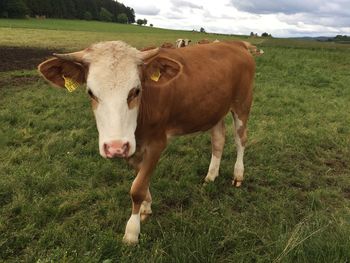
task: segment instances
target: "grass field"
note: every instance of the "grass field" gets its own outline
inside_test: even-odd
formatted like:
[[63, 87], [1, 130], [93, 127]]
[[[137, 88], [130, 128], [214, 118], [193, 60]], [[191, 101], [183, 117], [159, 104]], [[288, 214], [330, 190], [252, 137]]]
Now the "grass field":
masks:
[[[245, 158], [245, 181], [240, 189], [231, 187], [231, 179], [235, 157], [232, 129], [228, 128], [227, 139], [219, 176], [215, 183], [204, 185], [203, 181], [210, 161], [210, 136], [206, 134], [177, 138], [167, 148], [153, 176], [151, 187], [153, 198], [153, 215], [142, 227], [139, 246], [126, 248], [121, 242], [126, 222], [130, 215], [130, 199], [128, 193], [133, 177], [132, 169], [122, 160], [106, 160], [98, 155], [98, 137], [88, 98], [83, 89], [71, 94], [51, 87], [37, 76], [34, 64], [32, 69], [20, 68], [0, 73], [0, 262], [228, 262], [350, 262], [350, 73], [350, 50], [348, 45], [340, 45], [272, 39], [261, 43], [266, 54], [256, 58], [257, 70], [254, 100], [249, 127], [249, 140]], [[55, 20], [35, 21], [0, 20], [0, 48], [9, 46], [71, 50], [84, 47], [95, 41], [120, 39], [138, 47], [153, 45], [183, 37], [189, 37], [194, 41], [204, 38], [214, 39], [222, 36], [93, 22]], [[233, 123], [227, 118], [228, 127]]]

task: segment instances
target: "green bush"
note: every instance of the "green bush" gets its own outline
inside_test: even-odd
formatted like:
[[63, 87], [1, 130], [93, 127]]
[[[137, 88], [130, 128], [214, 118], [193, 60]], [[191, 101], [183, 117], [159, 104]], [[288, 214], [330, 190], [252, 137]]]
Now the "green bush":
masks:
[[108, 22], [112, 22], [113, 17], [112, 13], [110, 13], [107, 9], [103, 8], [101, 8], [99, 15], [100, 20], [103, 21]]
[[92, 18], [93, 18], [91, 13], [88, 11], [87, 10], [84, 14], [84, 20], [92, 20]]
[[24, 0], [8, 0], [6, 4], [5, 5], [5, 12], [2, 13], [7, 13], [8, 17], [11, 18], [24, 18], [28, 11], [27, 7], [23, 1]]
[[126, 14], [124, 13], [122, 13], [117, 16], [117, 21], [118, 23], [127, 24], [128, 22], [128, 18]]

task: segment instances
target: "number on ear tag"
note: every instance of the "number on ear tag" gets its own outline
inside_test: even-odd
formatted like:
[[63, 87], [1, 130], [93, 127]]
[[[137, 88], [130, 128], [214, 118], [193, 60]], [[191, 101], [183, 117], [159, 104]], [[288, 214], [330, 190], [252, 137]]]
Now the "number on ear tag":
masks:
[[65, 82], [64, 84], [66, 88], [69, 92], [73, 92], [74, 91], [79, 87], [79, 83], [72, 79], [68, 77], [65, 77], [64, 75], [62, 76]]

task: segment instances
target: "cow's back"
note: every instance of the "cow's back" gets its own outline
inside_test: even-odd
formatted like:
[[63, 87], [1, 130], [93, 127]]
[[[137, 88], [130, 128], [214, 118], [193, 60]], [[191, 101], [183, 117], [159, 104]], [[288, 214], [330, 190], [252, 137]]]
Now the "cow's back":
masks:
[[255, 71], [255, 62], [243, 43], [241, 42], [223, 43], [221, 42], [204, 45], [197, 45], [180, 49], [161, 49], [158, 56], [171, 59], [176, 61], [182, 65], [180, 72], [170, 83], [164, 86], [151, 81], [146, 81], [145, 88], [150, 94], [149, 95], [148, 108], [152, 109], [148, 117], [153, 126], [157, 124], [166, 130], [169, 135], [177, 135], [190, 133], [209, 129], [227, 114], [235, 101], [243, 99], [251, 93], [251, 84], [245, 85], [246, 79], [252, 79]]

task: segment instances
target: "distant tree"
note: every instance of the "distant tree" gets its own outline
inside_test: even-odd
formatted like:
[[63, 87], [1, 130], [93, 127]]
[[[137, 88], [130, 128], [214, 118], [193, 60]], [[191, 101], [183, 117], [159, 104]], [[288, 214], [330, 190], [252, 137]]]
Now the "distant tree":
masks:
[[117, 16], [117, 21], [118, 23], [127, 24], [128, 22], [128, 18], [126, 14], [124, 13], [122, 13]]
[[7, 0], [5, 3], [3, 13], [9, 17], [10, 18], [23, 18], [29, 12], [28, 9], [23, 0]]
[[204, 28], [202, 27], [201, 26], [200, 31], [201, 33], [205, 33], [206, 32]]
[[138, 25], [142, 26], [143, 24], [143, 19], [137, 19], [136, 22]]
[[153, 27], [153, 24], [150, 24], [150, 27]]
[[[28, 14], [32, 16], [43, 16], [55, 18], [61, 18], [84, 19], [91, 20], [89, 19], [127, 23], [135, 23], [135, 13], [133, 9], [115, 0], [0, 0], [0, 17], [23, 17]], [[121, 16], [118, 22], [118, 15], [125, 14]], [[127, 19], [124, 19], [126, 15]]]
[[342, 42], [346, 42], [344, 41], [349, 42], [350, 40], [350, 36], [344, 35], [337, 35], [334, 39], [334, 41]]
[[102, 21], [108, 22], [112, 22], [113, 18], [113, 14], [111, 13], [106, 9], [102, 7], [99, 14], [99, 19]]
[[131, 23], [135, 23], [135, 14], [134, 9], [130, 8], [131, 7], [126, 7], [126, 11], [127, 11], [126, 13], [128, 17], [128, 22]]
[[251, 32], [250, 35], [250, 37], [254, 37], [255, 36], [254, 32]]
[[138, 23], [136, 24], [143, 26], [141, 25], [146, 25], [147, 24], [147, 20], [145, 19], [137, 19], [136, 23]]
[[93, 18], [91, 13], [88, 11], [87, 10], [84, 14], [84, 20], [89, 20], [87, 21], [92, 20], [92, 18]]
[[272, 35], [267, 33], [268, 32], [264, 32], [264, 34], [263, 32], [261, 36], [264, 37], [272, 37]]

